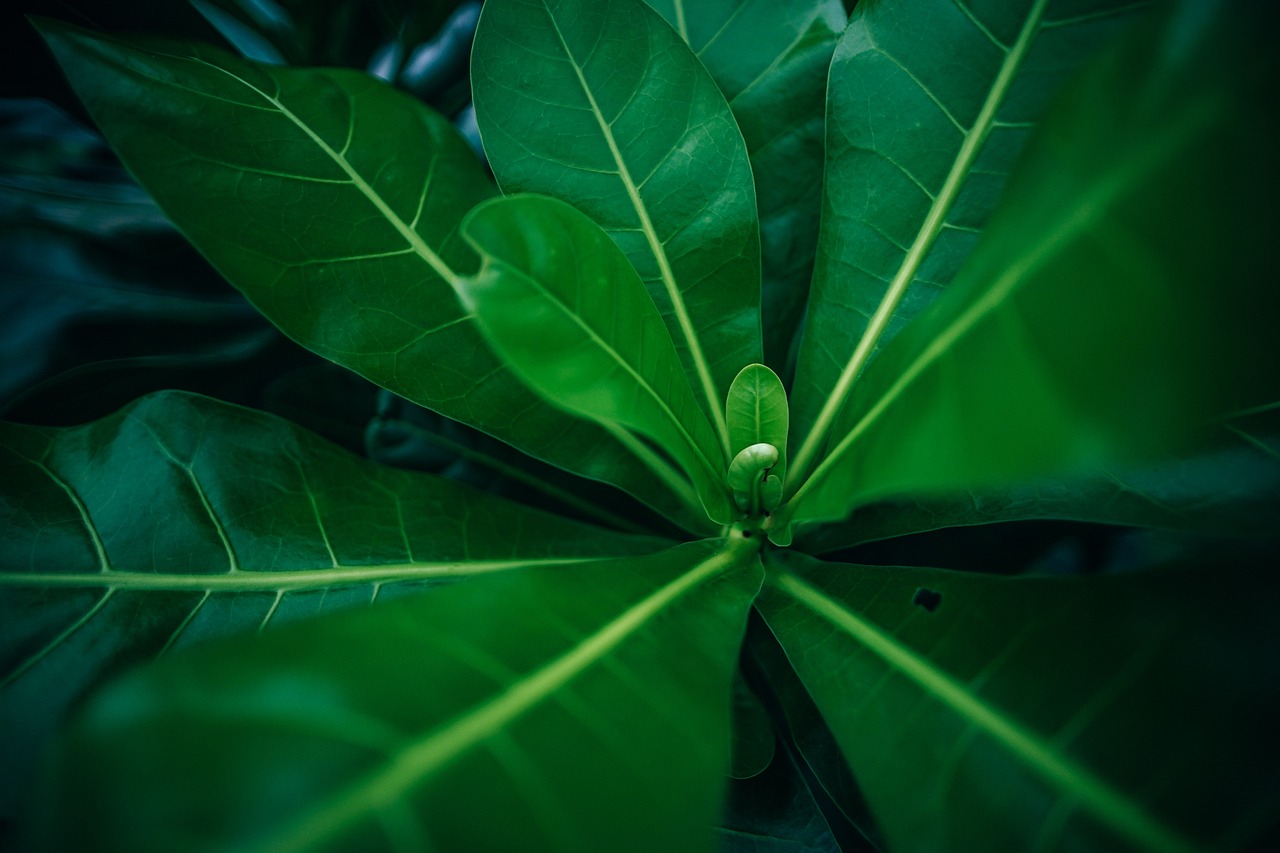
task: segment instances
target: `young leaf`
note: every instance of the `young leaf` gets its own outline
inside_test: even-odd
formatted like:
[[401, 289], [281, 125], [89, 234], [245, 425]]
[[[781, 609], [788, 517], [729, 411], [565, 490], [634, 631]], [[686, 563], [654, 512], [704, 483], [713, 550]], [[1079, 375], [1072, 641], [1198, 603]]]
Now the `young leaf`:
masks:
[[1010, 851], [1067, 847], [1177, 851], [1245, 848], [1268, 826], [1280, 786], [1270, 765], [1253, 759], [1280, 749], [1275, 730], [1280, 643], [1268, 614], [1279, 589], [1269, 568], [1219, 564], [1187, 570], [1089, 578], [1007, 578], [922, 569], [832, 565], [796, 557], [770, 575], [759, 606], [824, 715], [894, 849]]
[[193, 395], [168, 393], [149, 397], [88, 426], [57, 429], [0, 424], [0, 625], [0, 686], [5, 764], [0, 800], [6, 812], [29, 779], [32, 761], [69, 704], [79, 699], [106, 671], [208, 638], [244, 631], [457, 579], [541, 564], [649, 552], [663, 546], [662, 540], [616, 535], [500, 500], [450, 481], [377, 466], [350, 455], [283, 420]]
[[1028, 134], [1050, 98], [1089, 55], [1132, 18], [1131, 12], [1141, 4], [1120, 0], [1092, 4], [1035, 2], [983, 4], [928, 0], [909, 4], [865, 3], [857, 7], [832, 61], [827, 97], [826, 172], [817, 260], [793, 392], [795, 435], [803, 440], [792, 465], [801, 476], [810, 471], [853, 382], [879, 346], [890, 339], [949, 284], [985, 226]]
[[447, 120], [419, 102], [358, 71], [261, 67], [205, 46], [98, 36], [74, 27], [43, 20], [37, 23], [78, 95], [121, 158], [174, 222], [227, 279], [288, 335], [310, 349], [421, 405], [474, 426], [538, 457], [592, 479], [607, 479], [679, 519], [680, 511], [641, 463], [611, 435], [588, 423], [566, 424], [560, 413], [544, 405], [490, 353], [472, 319], [459, 305], [454, 288], [478, 261], [456, 232], [462, 215], [495, 192], [482, 167]]
[[760, 249], [754, 185], [745, 145], [724, 96], [681, 38], [641, 0], [494, 0], [485, 4], [473, 49], [472, 76], [477, 120], [490, 162], [504, 191], [544, 193], [570, 202], [600, 224], [624, 250], [659, 306], [691, 379], [723, 445], [728, 442], [721, 400], [742, 364], [760, 361]]
[[1280, 62], [1257, 38], [1261, 25], [1230, 4], [1160, 17], [1104, 57], [1059, 102], [1022, 160], [1001, 212], [947, 295], [894, 340], [867, 370], [836, 425], [829, 454], [796, 495], [800, 517], [836, 519], [871, 496], [910, 491], [948, 491], [1153, 457], [1183, 448], [1226, 413], [1275, 398], [1280, 384], [1280, 339], [1275, 335], [1276, 291], [1265, 274], [1272, 266], [1268, 212], [1280, 188], [1280, 169], [1266, 141], [1273, 125], [1269, 108]]
[[281, 629], [259, 639], [206, 648], [134, 673], [104, 690], [80, 712], [55, 754], [44, 806], [30, 817], [29, 838], [36, 849], [74, 849], [86, 843], [136, 851], [170, 851], [205, 846], [242, 850], [394, 849], [599, 851], [708, 848], [727, 769], [730, 686], [747, 611], [762, 576], [753, 548], [695, 543], [649, 557], [503, 574], [359, 612], [340, 614]]
[[647, 0], [686, 40], [724, 94], [741, 130], [755, 177], [762, 246], [762, 319], [765, 360], [781, 372], [786, 364], [810, 282], [818, 232], [823, 170], [823, 130], [828, 69], [835, 46], [848, 20], [839, 0], [702, 0], [692, 3], [681, 0]]
[[[541, 196], [519, 195], [492, 200], [476, 208], [464, 221], [463, 234], [484, 258], [483, 270], [463, 284], [463, 296], [475, 313], [491, 344], [513, 371], [549, 402], [612, 429], [626, 428], [651, 438], [679, 462], [711, 519], [728, 524], [732, 516], [723, 481], [723, 459], [714, 434], [685, 377], [665, 325], [627, 258], [600, 227], [567, 203]], [[689, 490], [673, 470], [668, 478], [674, 489]]]
[[777, 463], [773, 466], [771, 475], [785, 482], [788, 427], [788, 409], [786, 393], [781, 381], [773, 371], [760, 363], [744, 367], [738, 374], [729, 390], [726, 406], [731, 451], [735, 456], [748, 446], [759, 443], [767, 443], [776, 448], [779, 455]]

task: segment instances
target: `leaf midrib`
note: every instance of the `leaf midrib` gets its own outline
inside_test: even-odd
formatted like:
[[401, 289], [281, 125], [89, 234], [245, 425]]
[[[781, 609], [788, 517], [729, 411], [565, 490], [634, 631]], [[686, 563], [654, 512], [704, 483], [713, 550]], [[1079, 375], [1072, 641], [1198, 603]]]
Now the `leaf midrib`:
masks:
[[407, 580], [466, 576], [515, 569], [576, 564], [595, 561], [594, 557], [391, 563], [363, 566], [341, 566], [291, 571], [271, 571], [241, 570], [211, 574], [158, 573], [120, 570], [86, 573], [43, 572], [39, 573], [0, 572], [0, 587], [81, 588], [103, 587], [113, 589], [152, 591], [282, 591], [316, 589], [351, 583], [382, 583]]
[[[1040, 22], [1049, 0], [1038, 0], [1028, 12], [1015, 43], [1007, 52], [980, 112], [965, 136], [940, 191], [931, 204], [914, 240], [853, 352], [842, 371], [790, 466], [794, 484], [807, 475], [854, 383], [881, 338], [898, 306], [932, 248], [989, 134], [998, 111], [1039, 30]], [[792, 494], [800, 487], [789, 483], [789, 489]]]
[[375, 771], [319, 805], [307, 815], [257, 847], [264, 853], [295, 853], [323, 847], [366, 816], [377, 813], [548, 698], [605, 657], [683, 595], [730, 568], [739, 558], [739, 550], [729, 548], [712, 555], [637, 603], [547, 664], [515, 680], [504, 690], [401, 749], [382, 769]]
[[1085, 806], [1096, 818], [1135, 845], [1153, 851], [1192, 853], [1197, 848], [1120, 790], [1053, 748], [1051, 743], [1002, 713], [903, 643], [816, 588], [785, 571], [769, 576], [769, 584], [855, 640], [940, 703], [999, 743], [1024, 764], [1068, 796]]
[[[555, 14], [545, 0], [543, 7], [560, 44], [586, 98], [618, 169], [619, 177], [640, 220], [642, 232], [657, 263], [664, 287], [672, 304], [679, 327], [688, 347], [703, 392], [706, 398], [710, 415], [727, 461], [730, 445], [726, 417], [699, 338], [690, 318], [681, 292], [677, 286], [663, 243], [659, 240], [644, 201], [613, 135], [611, 126], [605, 119], [590, 87], [560, 28]], [[683, 24], [683, 11], [677, 0], [677, 9]], [[687, 42], [687, 35], [682, 30], [681, 35]]]

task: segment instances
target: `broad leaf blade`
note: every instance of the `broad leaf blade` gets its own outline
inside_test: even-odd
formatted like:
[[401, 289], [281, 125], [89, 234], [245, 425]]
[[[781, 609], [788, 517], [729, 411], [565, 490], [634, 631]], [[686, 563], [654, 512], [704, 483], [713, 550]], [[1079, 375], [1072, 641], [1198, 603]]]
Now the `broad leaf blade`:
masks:
[[766, 362], [783, 374], [809, 287], [818, 232], [823, 172], [824, 113], [828, 68], [836, 43], [848, 20], [839, 0], [833, 0], [647, 0], [686, 40], [726, 97], [744, 137], [755, 179], [762, 245], [762, 321]]
[[949, 491], [1160, 456], [1184, 448], [1229, 412], [1274, 399], [1280, 384], [1280, 357], [1273, 325], [1278, 299], [1266, 273], [1272, 266], [1268, 212], [1280, 187], [1280, 171], [1266, 141], [1275, 126], [1269, 106], [1279, 72], [1273, 51], [1258, 41], [1259, 24], [1232, 4], [1161, 17], [1110, 52], [1070, 89], [1042, 125], [1006, 196], [1005, 205], [949, 293], [894, 340], [863, 376], [833, 432], [833, 447], [806, 486], [800, 513], [809, 518], [839, 519], [870, 496], [917, 491]]
[[5, 765], [3, 803], [8, 811], [18, 788], [26, 783], [31, 762], [67, 705], [80, 697], [106, 671], [208, 638], [234, 633], [465, 577], [537, 564], [651, 551], [663, 544], [658, 540], [612, 534], [490, 497], [456, 483], [369, 464], [282, 420], [192, 395], [170, 393], [149, 397], [114, 415], [84, 427], [53, 429], [0, 424], [0, 622], [5, 628], [0, 653]]
[[[825, 716], [891, 843], [903, 849], [1006, 850], [1067, 847], [1159, 850], [1236, 849], [1255, 842], [1268, 825], [1280, 782], [1269, 763], [1253, 760], [1280, 747], [1273, 724], [1280, 707], [1279, 641], [1267, 613], [1277, 588], [1273, 573], [1261, 566], [1222, 565], [1089, 579], [991, 577], [933, 570], [821, 564], [798, 558], [769, 578], [760, 608]], [[920, 605], [922, 588], [940, 596], [932, 611]]]
[[1044, 0], [982, 4], [931, 0], [908, 4], [866, 3], [856, 8], [833, 58], [827, 96], [826, 159], [821, 230], [806, 323], [793, 390], [798, 472], [808, 473], [860, 370], [878, 349], [945, 289], [971, 251], [1001, 195], [1010, 170], [1046, 104], [1079, 65], [1132, 18], [1133, 1], [1051, 2]]
[[731, 513], [723, 482], [723, 460], [713, 432], [684, 375], [667, 329], [630, 263], [600, 227], [570, 205], [547, 196], [519, 195], [493, 200], [475, 209], [464, 222], [463, 233], [484, 259], [482, 271], [461, 285], [493, 348], [511, 369], [552, 404], [611, 428], [622, 427], [647, 436], [675, 458], [694, 485], [708, 515], [717, 522], [729, 523]]
[[254, 850], [381, 849], [410, 843], [442, 849], [598, 850], [709, 849], [727, 760], [730, 683], [748, 607], [760, 583], [760, 566], [751, 550], [721, 550], [702, 542], [646, 558], [505, 574], [360, 612], [293, 626], [258, 639], [212, 648], [135, 673], [101, 693], [79, 716], [57, 754], [50, 785], [34, 819], [33, 846], [76, 847], [90, 832], [96, 843], [138, 851], [188, 849], [195, 843]]
[[660, 307], [691, 379], [723, 442], [727, 444], [721, 400], [741, 365], [761, 360], [759, 307], [760, 245], [753, 179], [745, 146], [728, 105], [713, 80], [676, 33], [641, 0], [500, 0], [485, 4], [473, 49], [472, 74], [477, 119], [489, 159], [504, 192], [542, 192], [573, 204], [601, 225], [622, 247]]
[[677, 518], [680, 512], [639, 462], [609, 435], [586, 423], [566, 425], [561, 414], [541, 404], [489, 351], [451, 286], [478, 261], [456, 232], [461, 218], [473, 205], [495, 193], [481, 166], [446, 119], [366, 74], [354, 71], [262, 67], [203, 46], [99, 37], [66, 25], [41, 20], [41, 31], [101, 130], [139, 181], [220, 272], [292, 339], [402, 396], [487, 432], [537, 457], [591, 478], [609, 480]]
[[798, 548], [810, 554], [826, 553], [877, 540], [952, 527], [1038, 519], [1055, 519], [1178, 530], [1205, 534], [1263, 536], [1274, 535], [1280, 511], [1280, 404], [1234, 418], [1215, 431], [1216, 440], [1199, 452], [1147, 466], [1111, 467], [1073, 478], [1043, 478], [1024, 483], [977, 488], [953, 495], [904, 497], [876, 502], [860, 508], [842, 524], [816, 526], [798, 534]]

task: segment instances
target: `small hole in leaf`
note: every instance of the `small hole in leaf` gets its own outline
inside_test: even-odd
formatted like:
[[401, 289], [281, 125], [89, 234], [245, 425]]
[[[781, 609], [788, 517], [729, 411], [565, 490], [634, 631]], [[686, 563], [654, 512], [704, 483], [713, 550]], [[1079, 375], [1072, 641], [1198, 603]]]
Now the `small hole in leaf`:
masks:
[[742, 533], [743, 538], [751, 538], [752, 536], [752, 532], [748, 530], [743, 530]]
[[912, 599], [912, 603], [924, 608], [927, 612], [934, 612], [940, 605], [942, 596], [938, 592], [922, 587], [916, 589]]

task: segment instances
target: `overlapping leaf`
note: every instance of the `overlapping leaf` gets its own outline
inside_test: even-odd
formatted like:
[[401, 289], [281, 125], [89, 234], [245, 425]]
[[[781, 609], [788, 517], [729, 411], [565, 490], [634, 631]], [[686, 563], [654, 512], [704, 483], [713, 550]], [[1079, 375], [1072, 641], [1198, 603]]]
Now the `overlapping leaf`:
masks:
[[728, 758], [729, 690], [746, 615], [762, 574], [753, 547], [723, 549], [701, 542], [649, 557], [503, 574], [369, 609], [290, 626], [251, 642], [208, 649], [135, 673], [102, 692], [78, 716], [56, 754], [48, 795], [32, 819], [31, 847], [69, 849], [87, 844], [140, 851], [166, 851], [203, 845], [242, 850], [303, 851], [325, 849], [645, 850], [709, 848]]
[[306, 347], [412, 400], [496, 436], [533, 455], [594, 479], [605, 479], [678, 516], [679, 509], [631, 455], [608, 434], [587, 423], [570, 424], [525, 389], [487, 348], [450, 286], [478, 263], [456, 232], [460, 219], [475, 203], [495, 193], [481, 166], [445, 118], [367, 75], [354, 71], [288, 69], [254, 65], [208, 47], [95, 36], [64, 24], [40, 23], [74, 88], [124, 162], [192, 242], [279, 327]]
[[502, 501], [448, 481], [371, 465], [281, 420], [192, 395], [161, 393], [89, 426], [57, 430], [5, 424], [0, 432], [0, 604], [5, 807], [26, 782], [31, 761], [66, 707], [110, 670], [208, 637], [262, 629], [266, 624], [345, 606], [358, 605], [400, 590], [529, 565], [652, 551], [661, 541], [609, 533]]
[[1047, 103], [1080, 64], [1132, 19], [1133, 2], [1053, 2], [1037, 0], [992, 4], [933, 0], [908, 4], [868, 3], [856, 8], [833, 59], [827, 96], [826, 173], [817, 259], [793, 393], [798, 474], [809, 472], [853, 382], [874, 353], [948, 286], [986, 224], [1024, 142]]
[[1204, 450], [1149, 465], [1108, 468], [1076, 478], [1041, 478], [1024, 483], [973, 489], [956, 495], [904, 497], [877, 502], [856, 510], [851, 518], [840, 524], [815, 526], [798, 534], [797, 547], [810, 554], [822, 554], [877, 540], [951, 527], [1037, 519], [1060, 519], [1225, 535], [1273, 535], [1280, 515], [1280, 405], [1228, 419]]
[[[600, 227], [567, 203], [545, 196], [513, 195], [478, 206], [464, 221], [463, 234], [484, 258], [483, 270], [462, 284], [462, 291], [492, 345], [515, 373], [552, 404], [614, 430], [624, 429], [652, 438], [679, 463], [710, 518], [724, 525], [732, 515], [724, 485], [724, 458], [709, 422], [696, 402], [664, 323], [628, 260]], [[654, 453], [653, 471], [683, 497], [689, 482]]]
[[762, 243], [762, 321], [766, 362], [783, 375], [808, 290], [817, 240], [823, 169], [823, 133], [828, 67], [838, 39], [848, 20], [839, 0], [648, 0], [689, 44], [726, 97], [744, 137], [754, 173]]
[[745, 144], [722, 93], [682, 39], [643, 0], [499, 0], [485, 4], [473, 51], [472, 77], [477, 119], [492, 168], [505, 192], [540, 192], [572, 203], [603, 227], [630, 258], [663, 314], [693, 384], [723, 443], [727, 443], [722, 402], [732, 378], [743, 365], [760, 360], [760, 245], [754, 186]]
[[1181, 570], [1084, 579], [984, 576], [923, 569], [833, 565], [795, 557], [770, 576], [759, 606], [833, 731], [891, 844], [902, 849], [1011, 851], [1079, 846], [1097, 850], [1179, 851], [1244, 848], [1273, 831], [1271, 805], [1280, 793], [1280, 779], [1267, 763], [1253, 760], [1280, 747], [1272, 721], [1280, 710], [1280, 638], [1266, 614], [1278, 587], [1269, 566], [1222, 563]]
[[[1280, 341], [1273, 329], [1278, 294], [1262, 272], [1271, 266], [1268, 215], [1280, 186], [1280, 171], [1266, 141], [1275, 127], [1269, 105], [1280, 70], [1272, 54], [1257, 43], [1259, 22], [1227, 6], [1157, 18], [1096, 64], [1058, 103], [1023, 159], [998, 216], [948, 294], [894, 340], [864, 373], [833, 431], [833, 444], [813, 477], [796, 494], [802, 517], [836, 519], [875, 494], [944, 492], [1161, 456], [1181, 449], [1225, 414], [1275, 399], [1280, 383]], [[1253, 65], [1234, 61], [1240, 52], [1259, 57]]]

